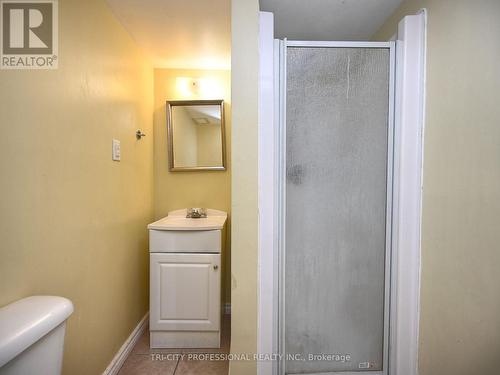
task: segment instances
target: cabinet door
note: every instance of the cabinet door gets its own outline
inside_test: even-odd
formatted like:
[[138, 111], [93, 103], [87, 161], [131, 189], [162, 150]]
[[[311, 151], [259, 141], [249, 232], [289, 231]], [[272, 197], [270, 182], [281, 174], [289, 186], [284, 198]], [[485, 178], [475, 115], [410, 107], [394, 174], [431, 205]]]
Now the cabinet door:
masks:
[[194, 254], [150, 253], [150, 330], [161, 330], [216, 331], [220, 329], [220, 254]]

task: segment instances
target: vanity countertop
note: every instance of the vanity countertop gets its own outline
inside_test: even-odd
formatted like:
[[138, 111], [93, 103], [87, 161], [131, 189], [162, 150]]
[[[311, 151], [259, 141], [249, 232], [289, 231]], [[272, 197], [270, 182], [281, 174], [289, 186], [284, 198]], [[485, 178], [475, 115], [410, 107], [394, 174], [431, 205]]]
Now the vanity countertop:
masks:
[[168, 230], [172, 231], [195, 230], [201, 231], [206, 230], [218, 230], [222, 229], [227, 218], [227, 214], [222, 211], [210, 209], [207, 209], [207, 218], [186, 218], [186, 209], [178, 210], [169, 212], [167, 216], [159, 220], [148, 225], [148, 229], [153, 230]]

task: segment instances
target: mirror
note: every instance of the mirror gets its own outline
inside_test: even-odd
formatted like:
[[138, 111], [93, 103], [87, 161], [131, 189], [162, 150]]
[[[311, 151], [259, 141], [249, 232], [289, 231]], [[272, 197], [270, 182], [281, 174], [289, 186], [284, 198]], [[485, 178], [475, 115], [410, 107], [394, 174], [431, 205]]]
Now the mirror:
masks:
[[216, 170], [226, 170], [223, 100], [197, 100], [195, 101], [167, 101], [167, 121], [169, 156], [169, 171]]

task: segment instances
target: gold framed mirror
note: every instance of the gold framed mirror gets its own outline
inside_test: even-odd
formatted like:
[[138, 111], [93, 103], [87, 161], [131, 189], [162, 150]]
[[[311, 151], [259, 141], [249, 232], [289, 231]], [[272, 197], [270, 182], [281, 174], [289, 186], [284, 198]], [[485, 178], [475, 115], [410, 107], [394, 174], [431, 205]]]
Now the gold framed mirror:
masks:
[[170, 171], [210, 171], [226, 170], [226, 155], [224, 109], [223, 100], [175, 100], [166, 102], [167, 114], [168, 162]]

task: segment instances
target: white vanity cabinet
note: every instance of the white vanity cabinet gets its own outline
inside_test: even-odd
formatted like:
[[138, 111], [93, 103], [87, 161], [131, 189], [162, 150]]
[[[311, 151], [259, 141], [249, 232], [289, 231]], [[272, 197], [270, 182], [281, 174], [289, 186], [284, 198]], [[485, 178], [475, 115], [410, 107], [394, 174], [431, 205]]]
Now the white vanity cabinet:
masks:
[[152, 330], [173, 331], [177, 330], [190, 331], [218, 331], [220, 316], [220, 254], [180, 254], [152, 253], [150, 268], [152, 282], [151, 287], [151, 319], [150, 326]]
[[167, 217], [149, 225], [150, 241], [150, 342], [151, 348], [209, 348], [220, 347], [221, 295], [221, 241], [222, 231], [227, 215], [222, 211], [208, 210], [208, 218], [192, 219], [185, 218], [185, 210], [170, 212]]

